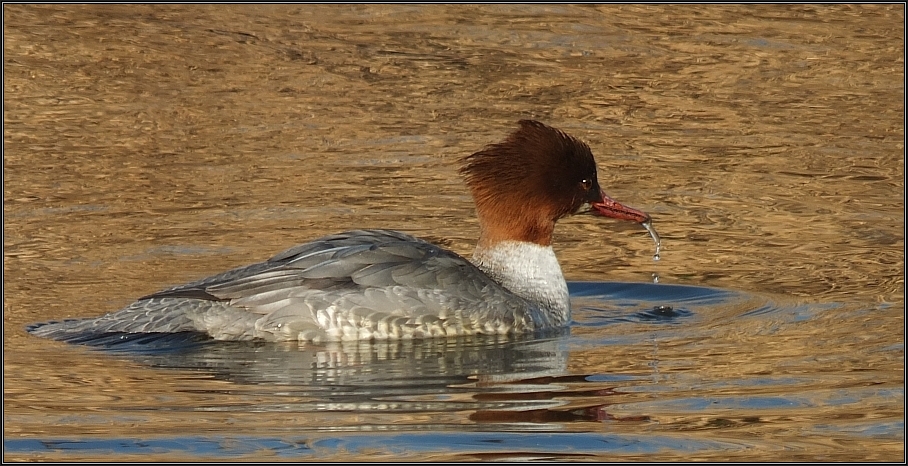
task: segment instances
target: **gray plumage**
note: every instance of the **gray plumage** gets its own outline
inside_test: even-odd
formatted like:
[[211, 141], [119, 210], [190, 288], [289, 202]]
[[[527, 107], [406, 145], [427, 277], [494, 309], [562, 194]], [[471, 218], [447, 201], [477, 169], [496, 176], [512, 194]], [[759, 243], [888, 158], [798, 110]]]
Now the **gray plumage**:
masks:
[[534, 304], [508, 291], [461, 256], [400, 232], [384, 230], [358, 230], [324, 237], [285, 251], [264, 262], [242, 267], [187, 284], [173, 287], [141, 298], [124, 309], [96, 318], [34, 324], [28, 330], [35, 335], [70, 341], [110, 333], [156, 333], [201, 332], [222, 340], [246, 340], [250, 339], [320, 341], [334, 340], [408, 338], [477, 334], [520, 333], [559, 324]]

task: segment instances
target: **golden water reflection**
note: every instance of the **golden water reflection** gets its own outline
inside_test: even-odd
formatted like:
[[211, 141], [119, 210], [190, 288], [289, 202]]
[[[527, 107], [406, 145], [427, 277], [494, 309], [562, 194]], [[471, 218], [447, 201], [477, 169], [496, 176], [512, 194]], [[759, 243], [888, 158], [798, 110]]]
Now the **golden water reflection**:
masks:
[[[872, 435], [876, 428], [903, 420], [904, 310], [904, 8], [899, 5], [630, 5], [336, 6], [4, 5], [4, 438], [103, 437], [124, 428], [149, 438], [187, 430], [219, 434], [226, 425], [277, 432], [313, 422], [310, 416], [267, 417], [253, 411], [258, 403], [292, 403], [266, 384], [240, 386], [197, 373], [151, 369], [140, 363], [29, 337], [22, 329], [27, 322], [102, 314], [158, 289], [254, 261], [322, 234], [362, 227], [401, 229], [469, 254], [478, 230], [470, 200], [456, 173], [456, 159], [504, 136], [520, 118], [537, 118], [588, 141], [597, 157], [601, 184], [612, 197], [651, 213], [663, 243], [660, 262], [652, 262], [653, 244], [641, 228], [578, 217], [559, 223], [555, 246], [569, 280], [647, 282], [707, 286], [774, 297], [767, 317], [747, 319], [747, 305], [702, 313], [653, 337], [633, 324], [573, 328], [574, 338], [602, 338], [610, 344], [574, 348], [564, 361], [566, 374], [645, 374], [666, 390], [625, 393], [608, 414], [626, 421], [542, 419], [548, 428], [641, 435], [663, 425], [705, 441], [719, 431], [742, 449], [707, 449], [697, 453], [621, 454], [621, 458], [882, 459], [903, 458], [903, 440]], [[438, 414], [330, 413], [325, 425], [419, 426], [433, 419], [444, 425], [475, 426], [482, 415], [459, 412]], [[735, 384], [773, 379], [764, 395], [790, 397], [802, 390], [812, 401], [801, 411], [764, 406], [758, 423], [741, 396], [759, 399], [754, 387]], [[604, 389], [584, 383], [554, 397], [582, 410], [603, 404], [600, 395], [568, 396]], [[490, 458], [503, 452], [433, 452], [441, 458]], [[712, 395], [723, 403], [697, 410], [684, 403]], [[866, 402], [835, 404], [842, 396], [867, 397]], [[836, 442], [864, 445], [859, 453]]]

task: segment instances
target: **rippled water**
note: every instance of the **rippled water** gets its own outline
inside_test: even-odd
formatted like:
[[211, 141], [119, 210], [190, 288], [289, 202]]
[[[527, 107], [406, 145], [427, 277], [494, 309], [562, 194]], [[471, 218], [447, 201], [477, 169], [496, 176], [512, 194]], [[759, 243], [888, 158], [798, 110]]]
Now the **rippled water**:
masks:
[[[4, 459], [105, 460], [295, 459], [300, 460], [465, 460], [469, 459], [664, 460], [903, 460], [904, 444], [904, 6], [849, 6], [345, 6], [4, 6]], [[652, 261], [653, 243], [639, 227], [577, 217], [558, 224], [555, 248], [570, 283], [575, 319], [569, 331], [525, 337], [331, 345], [216, 343], [178, 336], [132, 340], [102, 347], [67, 345], [27, 335], [23, 325], [36, 321], [103, 314], [157, 290], [257, 260], [322, 234], [360, 227], [403, 229], [467, 255], [478, 232], [469, 197], [456, 173], [456, 159], [500, 138], [525, 117], [537, 118], [586, 140], [597, 157], [601, 182], [611, 197], [651, 213], [662, 240], [661, 261]]]

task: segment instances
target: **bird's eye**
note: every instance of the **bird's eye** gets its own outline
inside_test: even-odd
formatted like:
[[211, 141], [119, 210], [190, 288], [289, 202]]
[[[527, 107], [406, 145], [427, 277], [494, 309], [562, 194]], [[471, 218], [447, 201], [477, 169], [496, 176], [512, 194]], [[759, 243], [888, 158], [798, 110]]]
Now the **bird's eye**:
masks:
[[580, 183], [581, 187], [584, 191], [588, 191], [592, 186], [592, 181], [589, 179], [583, 179]]

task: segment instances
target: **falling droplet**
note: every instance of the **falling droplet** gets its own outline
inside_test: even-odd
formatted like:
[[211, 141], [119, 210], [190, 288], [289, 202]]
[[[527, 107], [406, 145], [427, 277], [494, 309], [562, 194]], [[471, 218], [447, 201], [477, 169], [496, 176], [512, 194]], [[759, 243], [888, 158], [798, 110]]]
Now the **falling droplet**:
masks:
[[660, 237], [652, 225], [652, 220], [647, 220], [640, 224], [648, 231], [650, 235], [653, 239], [656, 245], [656, 251], [653, 257], [653, 261], [659, 261], [660, 259], [661, 241]]
[[659, 283], [659, 277], [657, 273], [653, 273], [652, 276], [654, 285]]

